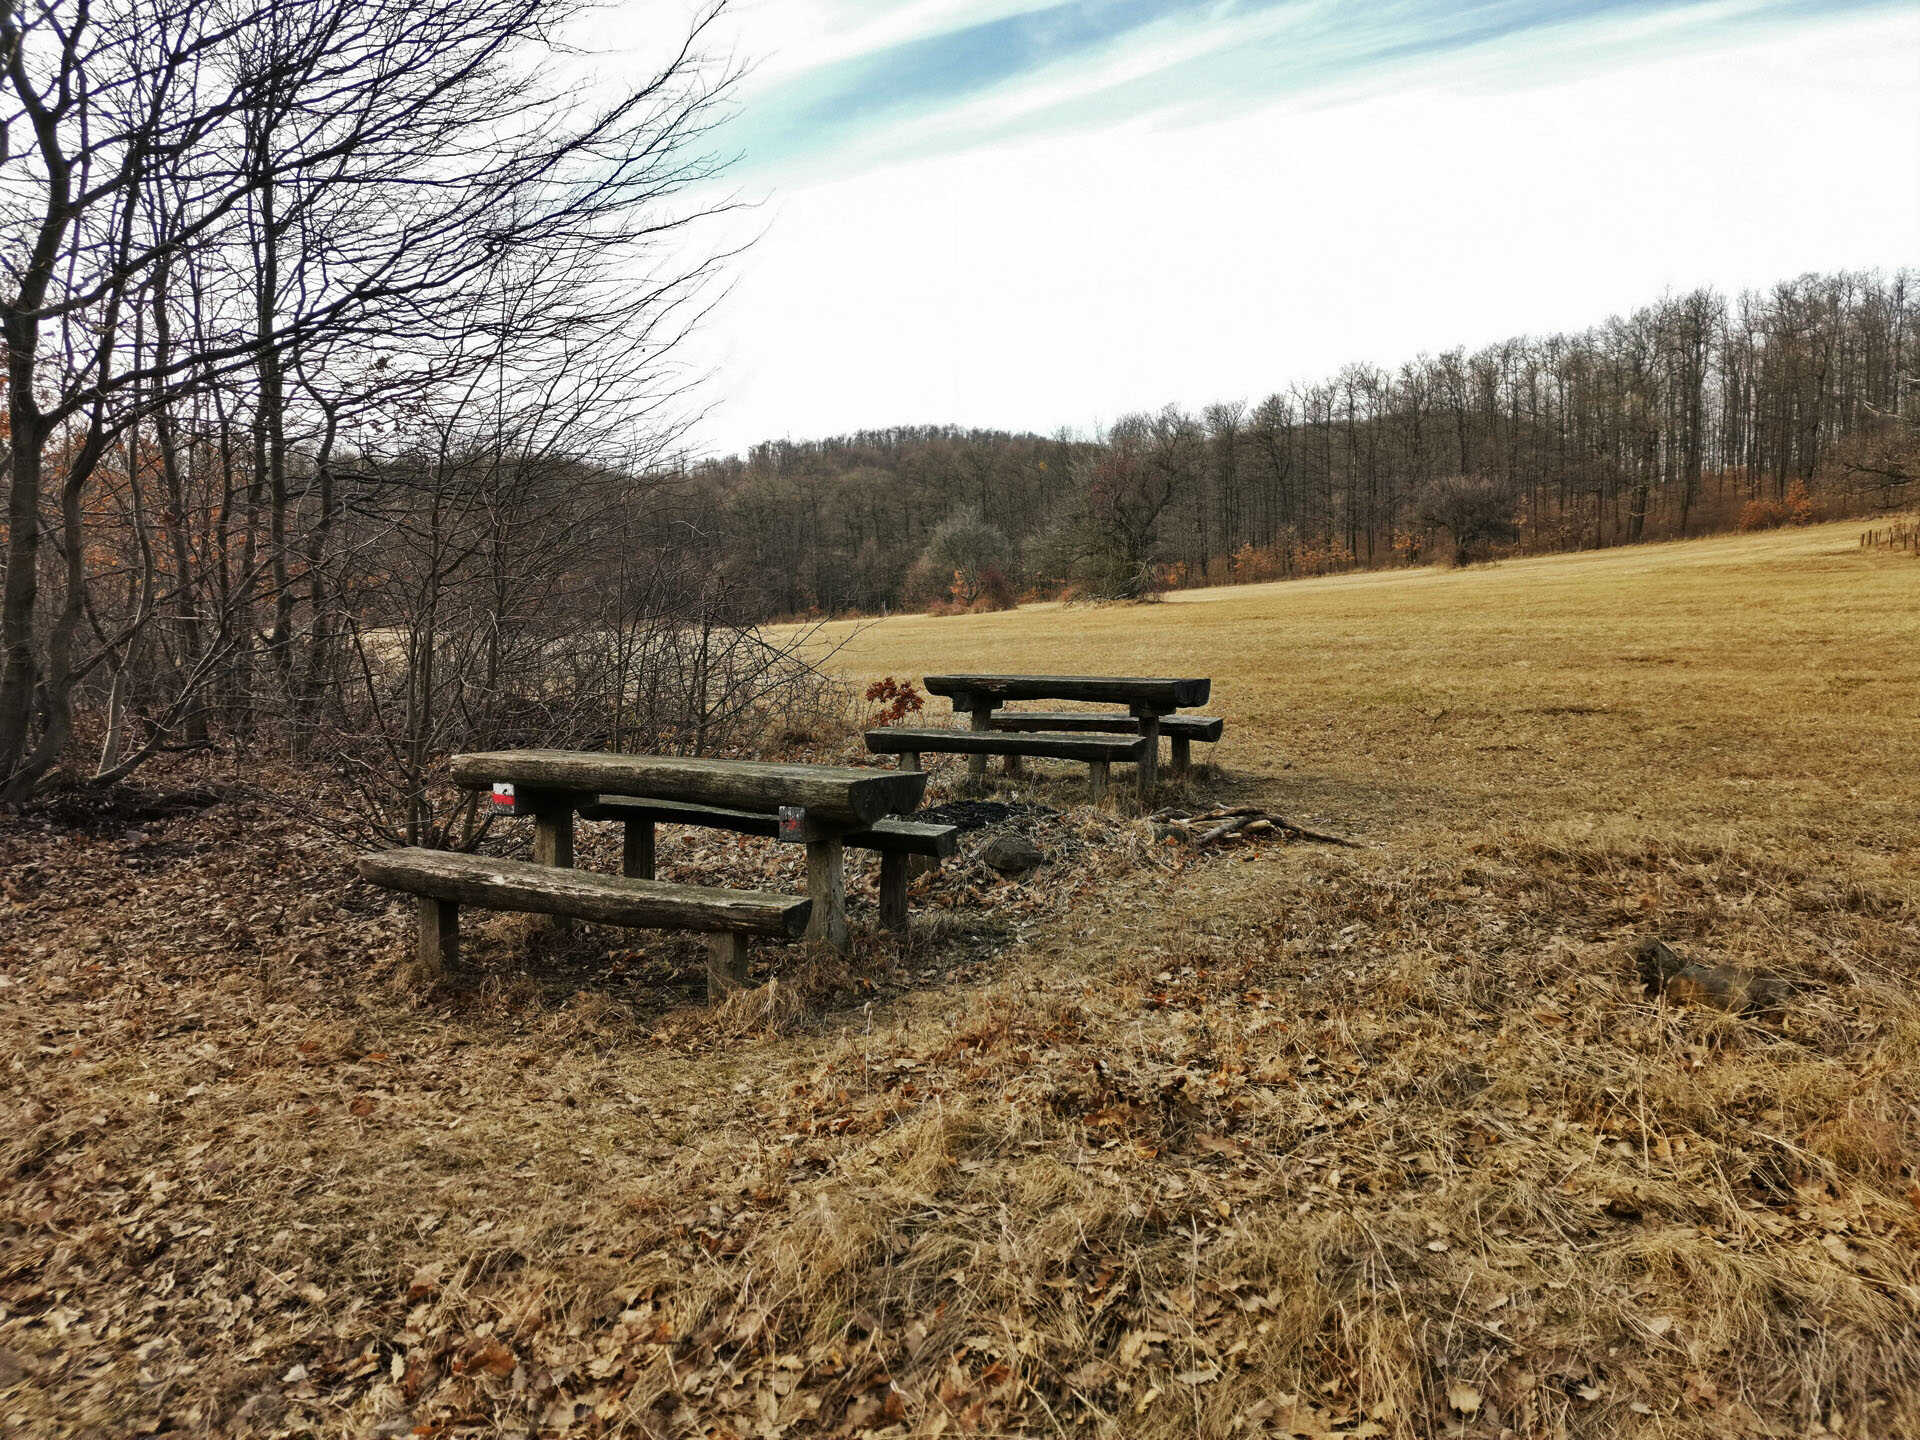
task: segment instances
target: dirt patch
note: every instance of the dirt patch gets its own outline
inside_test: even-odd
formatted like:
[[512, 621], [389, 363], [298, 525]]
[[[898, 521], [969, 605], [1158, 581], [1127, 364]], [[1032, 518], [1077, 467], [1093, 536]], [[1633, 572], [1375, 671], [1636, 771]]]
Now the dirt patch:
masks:
[[912, 818], [928, 823], [949, 824], [968, 832], [1015, 822], [1041, 822], [1057, 816], [1060, 812], [1051, 807], [1024, 802], [1005, 802], [974, 800], [951, 801], [919, 812]]
[[246, 793], [243, 788], [230, 785], [198, 785], [174, 790], [127, 783], [97, 787], [73, 787], [54, 790], [36, 799], [24, 814], [28, 822], [40, 821], [53, 830], [104, 833], [132, 826], [191, 815]]

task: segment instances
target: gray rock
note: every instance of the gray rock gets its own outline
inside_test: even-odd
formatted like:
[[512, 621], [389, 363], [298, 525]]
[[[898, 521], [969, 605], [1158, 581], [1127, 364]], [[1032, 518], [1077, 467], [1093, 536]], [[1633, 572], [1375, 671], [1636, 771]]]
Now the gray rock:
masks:
[[1009, 835], [996, 838], [984, 848], [981, 857], [985, 865], [1010, 878], [1022, 878], [1045, 860], [1044, 853], [1031, 841], [1023, 837]]

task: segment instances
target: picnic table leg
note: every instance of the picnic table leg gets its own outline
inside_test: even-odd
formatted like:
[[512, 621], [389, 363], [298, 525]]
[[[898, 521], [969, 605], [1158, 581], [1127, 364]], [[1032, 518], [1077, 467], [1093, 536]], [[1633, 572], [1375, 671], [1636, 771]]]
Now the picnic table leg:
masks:
[[881, 858], [879, 885], [879, 905], [881, 925], [895, 934], [905, 934], [909, 929], [907, 890], [909, 875], [909, 855], [896, 851], [884, 851]]
[[[971, 729], [975, 732], [985, 732], [991, 729], [990, 722], [994, 703], [989, 700], [976, 700], [971, 706]], [[983, 753], [968, 756], [969, 779], [984, 784], [987, 771], [988, 756]]]
[[899, 754], [899, 769], [904, 772], [918, 772], [922, 769], [922, 765], [920, 752], [914, 751], [904, 751]]
[[1185, 785], [1189, 779], [1191, 755], [1191, 738], [1183, 734], [1170, 736], [1170, 767], [1172, 776], [1178, 783]]
[[1010, 777], [1021, 777], [1024, 773], [1023, 757], [1017, 754], [1008, 754], [1005, 758], [1004, 772]]
[[[539, 796], [534, 801], [535, 832], [533, 850], [533, 863], [561, 868], [572, 868], [574, 861], [574, 813], [571, 801], [568, 797]], [[573, 920], [564, 916], [549, 916], [546, 923], [552, 930], [564, 933], [573, 929]]]
[[533, 857], [535, 863], [562, 868], [571, 868], [573, 864], [573, 812], [570, 806], [563, 805], [550, 808], [542, 807], [535, 811], [535, 829]]
[[623, 848], [622, 874], [629, 878], [656, 879], [655, 840], [655, 823], [651, 818], [626, 820]]
[[1157, 713], [1143, 712], [1138, 715], [1140, 733], [1145, 743], [1138, 769], [1139, 798], [1145, 803], [1150, 800], [1157, 785], [1160, 735], [1160, 717]]
[[748, 977], [748, 937], [745, 933], [721, 931], [710, 934], [708, 940], [707, 984], [709, 1002], [717, 1002], [730, 993], [744, 987]]
[[459, 964], [458, 904], [421, 895], [417, 900], [418, 932], [418, 969], [423, 980], [437, 980]]
[[1090, 798], [1096, 805], [1106, 797], [1110, 781], [1110, 762], [1105, 760], [1089, 761]]
[[824, 939], [836, 950], [845, 953], [850, 945], [845, 903], [843, 842], [836, 836], [807, 843], [808, 892], [813, 904], [805, 937], [809, 939]]

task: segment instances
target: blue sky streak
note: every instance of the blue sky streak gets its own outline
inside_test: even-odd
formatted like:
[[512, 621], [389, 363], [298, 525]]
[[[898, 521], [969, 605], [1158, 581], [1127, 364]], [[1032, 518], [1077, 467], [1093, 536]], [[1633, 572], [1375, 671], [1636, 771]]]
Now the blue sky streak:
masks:
[[[1664, 22], [1664, 36], [1647, 42], [1681, 44], [1804, 19], [1892, 8], [1880, 0], [1482, 0], [1475, 3], [1415, 0], [1059, 0], [923, 33], [783, 75], [756, 95], [729, 136], [752, 170], [827, 162], [838, 152], [859, 152], [870, 162], [918, 156], [1149, 116], [1208, 118], [1467, 50], [1506, 51], [1524, 69], [1528, 37], [1553, 33], [1563, 42], [1592, 25], [1597, 35], [1639, 22]], [[1005, 118], [959, 110], [1045, 75], [1071, 93], [1019, 106]], [[1099, 67], [1117, 58], [1119, 74], [1103, 81]], [[856, 3], [845, 7], [852, 15], [874, 7]], [[939, 125], [942, 112], [954, 112], [952, 126]], [[1077, 72], [1084, 72], [1084, 88], [1073, 90]]]

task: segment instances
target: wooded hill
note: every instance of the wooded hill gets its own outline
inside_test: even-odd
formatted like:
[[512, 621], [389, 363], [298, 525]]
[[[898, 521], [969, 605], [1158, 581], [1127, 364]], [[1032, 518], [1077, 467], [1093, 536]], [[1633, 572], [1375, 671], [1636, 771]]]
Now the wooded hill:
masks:
[[1126, 591], [1150, 585], [1274, 578], [1427, 558], [1463, 522], [1484, 547], [1561, 551], [1699, 533], [1782, 517], [1789, 492], [1834, 511], [1906, 504], [1916, 470], [1912, 431], [1895, 422], [1901, 381], [1920, 351], [1913, 270], [1807, 275], [1730, 298], [1709, 289], [1664, 298], [1580, 333], [1518, 338], [1472, 352], [1456, 349], [1388, 369], [1356, 363], [1319, 382], [1294, 384], [1259, 401], [1125, 417], [1096, 442], [944, 427], [894, 428], [811, 442], [774, 441], [694, 470], [691, 520], [753, 614], [867, 611], [940, 602], [990, 603], [1017, 592]]

